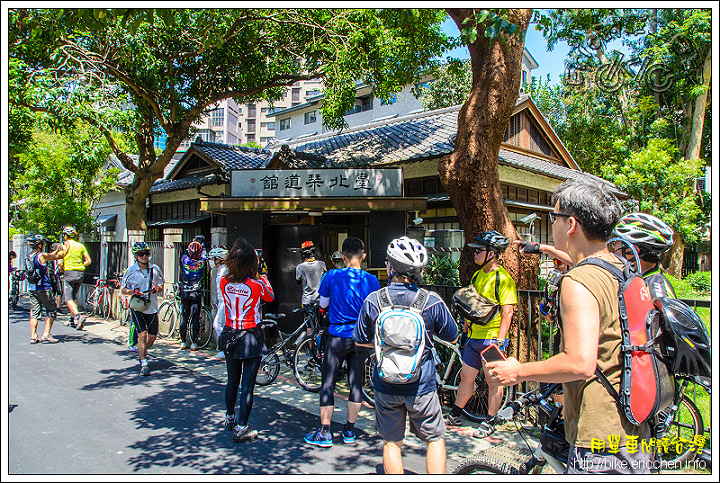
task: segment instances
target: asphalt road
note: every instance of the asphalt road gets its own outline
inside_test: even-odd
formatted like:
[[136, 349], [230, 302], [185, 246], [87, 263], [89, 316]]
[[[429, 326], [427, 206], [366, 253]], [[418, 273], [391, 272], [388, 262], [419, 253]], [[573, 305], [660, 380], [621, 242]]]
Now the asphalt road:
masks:
[[[222, 363], [204, 355], [182, 351], [183, 358], [198, 358], [189, 364], [172, 360], [180, 351], [170, 344], [159, 342], [150, 352], [151, 376], [140, 377], [136, 353], [127, 352], [124, 342], [124, 330], [107, 323], [89, 322], [84, 331], [62, 326], [66, 316], [58, 317], [52, 332], [60, 343], [30, 345], [28, 301], [23, 297], [19, 311], [9, 313], [7, 347], [9, 352], [8, 391], [8, 471], [10, 475], [117, 474], [356, 474], [382, 474], [382, 440], [370, 428], [372, 421], [364, 421], [356, 445], [344, 445], [339, 435], [345, 415], [345, 402], [337, 398], [333, 427], [335, 445], [329, 449], [311, 447], [302, 441], [304, 433], [318, 428], [317, 395], [307, 393], [283, 376], [272, 385], [257, 391], [249, 423], [261, 433], [256, 441], [233, 444], [231, 433], [223, 430], [224, 404], [224, 381], [208, 375], [209, 370], [194, 370], [193, 365], [222, 372]], [[406, 473], [425, 474], [424, 445], [417, 441], [406, 445], [404, 457]], [[307, 411], [293, 403], [298, 399], [307, 401]]]

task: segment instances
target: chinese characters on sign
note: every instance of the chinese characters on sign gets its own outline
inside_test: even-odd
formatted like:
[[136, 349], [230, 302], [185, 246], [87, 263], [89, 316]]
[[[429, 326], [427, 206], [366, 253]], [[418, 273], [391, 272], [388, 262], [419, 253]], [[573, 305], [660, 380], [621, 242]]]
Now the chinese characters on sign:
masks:
[[232, 172], [231, 196], [236, 197], [359, 197], [398, 197], [402, 196], [402, 170], [398, 168], [372, 169], [302, 169], [280, 170], [240, 170]]

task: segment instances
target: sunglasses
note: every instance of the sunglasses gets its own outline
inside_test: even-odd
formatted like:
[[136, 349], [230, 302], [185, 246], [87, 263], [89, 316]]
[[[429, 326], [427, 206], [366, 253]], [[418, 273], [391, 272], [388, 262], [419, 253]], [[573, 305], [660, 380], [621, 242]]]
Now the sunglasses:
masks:
[[483, 251], [488, 251], [490, 250], [486, 247], [479, 247], [474, 249], [474, 253], [479, 254], [485, 252]]
[[150, 254], [150, 252], [148, 251], [142, 251], [137, 253], [137, 256], [141, 257], [144, 256], [149, 256]]
[[568, 218], [573, 217], [573, 215], [567, 214], [557, 213], [553, 212], [549, 212], [549, 217], [551, 224], [555, 222], [558, 218]]
[[565, 263], [557, 259], [553, 259], [553, 262], [554, 266], [559, 267], [561, 267]]

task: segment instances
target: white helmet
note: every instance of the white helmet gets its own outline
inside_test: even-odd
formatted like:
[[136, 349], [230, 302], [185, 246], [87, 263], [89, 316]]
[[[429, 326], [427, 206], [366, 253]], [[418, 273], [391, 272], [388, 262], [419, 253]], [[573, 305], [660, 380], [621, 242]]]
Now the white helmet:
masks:
[[209, 252], [207, 256], [211, 259], [218, 258], [222, 258], [222, 259], [226, 258], [227, 254], [228, 254], [228, 250], [222, 247], [215, 247]]
[[408, 274], [418, 272], [427, 264], [428, 259], [427, 252], [424, 246], [416, 240], [403, 236], [392, 241], [387, 248], [387, 258], [392, 267], [397, 273], [404, 274]]

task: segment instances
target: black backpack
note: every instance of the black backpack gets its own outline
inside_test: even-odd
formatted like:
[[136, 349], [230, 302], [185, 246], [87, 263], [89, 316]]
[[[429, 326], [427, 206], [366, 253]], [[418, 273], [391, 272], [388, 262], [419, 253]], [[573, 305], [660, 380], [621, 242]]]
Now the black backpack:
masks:
[[583, 265], [596, 265], [610, 272], [619, 281], [618, 306], [622, 338], [620, 350], [620, 361], [622, 369], [619, 390], [614, 387], [603, 372], [596, 366], [595, 374], [599, 381], [616, 401], [622, 413], [631, 424], [638, 425], [651, 420], [672, 403], [675, 391], [674, 378], [668, 367], [668, 353], [664, 343], [661, 317], [651, 298], [646, 284], [642, 277], [632, 270], [628, 262], [620, 258], [624, 265], [623, 270], [599, 258], [591, 257], [579, 263], [575, 267]]
[[42, 276], [35, 263], [34, 262], [35, 258], [34, 255], [31, 259], [32, 254], [25, 257], [25, 267], [26, 277], [28, 282], [33, 285], [37, 284], [42, 280]]

